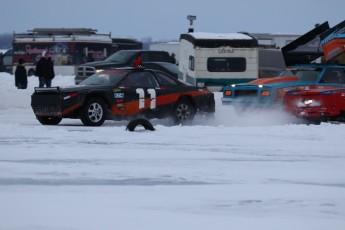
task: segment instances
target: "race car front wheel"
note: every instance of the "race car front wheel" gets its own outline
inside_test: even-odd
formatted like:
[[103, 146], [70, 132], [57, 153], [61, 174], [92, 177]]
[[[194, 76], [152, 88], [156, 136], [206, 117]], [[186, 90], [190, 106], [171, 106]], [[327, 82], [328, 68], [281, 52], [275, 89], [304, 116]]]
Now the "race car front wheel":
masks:
[[43, 125], [56, 125], [60, 123], [62, 119], [63, 118], [57, 117], [52, 117], [40, 116], [36, 116], [37, 120]]
[[100, 126], [104, 123], [106, 115], [106, 106], [103, 100], [102, 99], [94, 98], [95, 99], [91, 99], [85, 103], [81, 110], [80, 118], [83, 124], [87, 126]]
[[193, 120], [195, 114], [194, 109], [191, 103], [186, 99], [182, 99], [178, 101], [174, 108], [173, 114], [174, 118], [175, 124], [184, 124]]

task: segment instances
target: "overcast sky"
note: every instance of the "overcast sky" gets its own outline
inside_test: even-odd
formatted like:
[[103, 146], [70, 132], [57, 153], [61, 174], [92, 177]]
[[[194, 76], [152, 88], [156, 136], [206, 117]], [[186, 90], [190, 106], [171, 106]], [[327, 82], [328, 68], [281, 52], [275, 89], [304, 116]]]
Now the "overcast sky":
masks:
[[189, 25], [186, 15], [196, 15], [197, 19], [194, 23], [195, 31], [204, 32], [229, 33], [243, 31], [255, 33], [285, 33], [302, 34], [313, 28], [315, 24], [328, 21], [332, 27], [345, 19], [345, 0], [259, 0], [177, 0], [173, 1], [157, 0], [61, 0], [54, 1], [46, 0], [27, 0], [23, 1], [1, 0], [0, 27], [0, 33], [25, 32], [34, 28], [68, 28], [77, 27], [97, 29], [99, 33], [111, 33], [112, 37], [131, 38], [141, 39], [151, 37], [154, 41], [178, 39], [180, 34], [187, 32]]

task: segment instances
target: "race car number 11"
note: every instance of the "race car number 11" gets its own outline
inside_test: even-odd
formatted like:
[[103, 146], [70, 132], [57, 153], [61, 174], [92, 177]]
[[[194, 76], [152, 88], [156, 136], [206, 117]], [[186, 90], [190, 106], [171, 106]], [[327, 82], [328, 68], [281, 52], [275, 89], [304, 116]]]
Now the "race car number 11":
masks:
[[[145, 108], [145, 93], [144, 89], [140, 88], [138, 88], [137, 87], [136, 92], [139, 96], [139, 109]], [[155, 89], [147, 89], [147, 92], [150, 96], [150, 109], [155, 109], [156, 107], [156, 93]]]

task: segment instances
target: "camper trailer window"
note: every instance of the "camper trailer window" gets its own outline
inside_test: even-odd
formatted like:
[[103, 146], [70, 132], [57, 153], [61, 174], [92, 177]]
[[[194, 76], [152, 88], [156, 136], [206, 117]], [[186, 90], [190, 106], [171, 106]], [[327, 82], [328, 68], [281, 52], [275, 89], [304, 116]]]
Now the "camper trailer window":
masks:
[[211, 72], [245, 72], [246, 70], [246, 59], [241, 57], [231, 57], [229, 58], [208, 58], [207, 65], [208, 71]]
[[189, 56], [189, 69], [193, 71], [194, 71], [195, 61], [195, 60], [193, 56]]

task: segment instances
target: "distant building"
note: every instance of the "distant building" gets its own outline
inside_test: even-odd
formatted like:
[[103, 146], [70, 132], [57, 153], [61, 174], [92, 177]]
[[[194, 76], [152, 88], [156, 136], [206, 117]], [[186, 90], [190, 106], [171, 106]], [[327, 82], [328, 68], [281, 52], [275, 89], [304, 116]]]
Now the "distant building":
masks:
[[76, 69], [80, 64], [91, 61], [99, 61], [103, 60], [111, 54], [113, 42], [112, 41], [111, 34], [99, 34], [96, 30], [89, 28], [35, 28], [25, 33], [13, 33], [13, 55], [12, 59], [13, 71], [20, 59], [24, 59], [27, 64], [26, 68], [29, 76], [34, 75], [37, 61], [39, 61], [42, 56], [43, 51], [48, 52], [54, 64], [54, 68], [55, 74], [67, 75], [71, 75], [75, 74]]
[[276, 49], [280, 49], [283, 47], [296, 39], [302, 35], [293, 34], [273, 33], [250, 33], [250, 35], [251, 35], [257, 39], [259, 44], [259, 47], [266, 48]]

